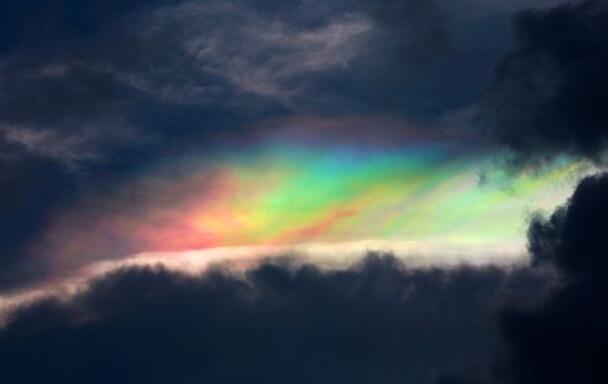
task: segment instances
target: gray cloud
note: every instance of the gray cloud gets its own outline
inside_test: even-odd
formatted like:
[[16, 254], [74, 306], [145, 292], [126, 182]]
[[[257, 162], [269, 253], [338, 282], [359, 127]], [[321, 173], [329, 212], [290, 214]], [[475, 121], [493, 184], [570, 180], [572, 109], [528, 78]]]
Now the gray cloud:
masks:
[[192, 107], [192, 121], [182, 125], [181, 131], [197, 136], [207, 131], [193, 123], [201, 120], [200, 115], [224, 114], [234, 116], [245, 114], [247, 119], [290, 111], [341, 114], [358, 107], [374, 113], [397, 111], [402, 104], [407, 83], [419, 78], [425, 67], [449, 45], [445, 17], [432, 0], [394, 2], [358, 2], [329, 4], [319, 1], [296, 1], [284, 7], [264, 3], [196, 1], [153, 3], [146, 7], [127, 8], [121, 16], [104, 21], [103, 27], [73, 39], [67, 37], [58, 24], [52, 50], [41, 49], [35, 44], [13, 51], [0, 62], [0, 118], [5, 144], [30, 154], [68, 163], [76, 163], [107, 158], [117, 151], [130, 151], [129, 140], [136, 149], [151, 138], [173, 141], [177, 134], [148, 120], [146, 116]]
[[608, 119], [603, 102], [608, 82], [605, 69], [608, 58], [608, 44], [604, 38], [608, 31], [608, 7], [604, 1], [586, 1], [575, 4], [569, 4], [546, 10], [531, 10], [519, 14], [514, 25], [514, 45], [497, 68], [494, 79], [489, 88], [487, 106], [494, 125], [492, 134], [497, 141], [513, 149], [524, 162], [554, 157], [563, 154], [579, 156], [601, 162], [608, 139]]
[[197, 69], [223, 77], [241, 92], [249, 92], [262, 96], [274, 98], [289, 105], [290, 100], [305, 84], [307, 74], [348, 67], [353, 58], [362, 52], [366, 37], [374, 27], [365, 15], [338, 15], [324, 25], [303, 29], [278, 20], [266, 20], [250, 11], [236, 9], [213, 11], [189, 4], [185, 12], [188, 16], [187, 22], [195, 29], [200, 25], [195, 21], [204, 18], [228, 18], [229, 22], [219, 26], [220, 31], [193, 31], [189, 33], [189, 40], [183, 42], [186, 51], [195, 58]]
[[519, 303], [502, 309], [500, 319], [501, 328], [506, 344], [505, 349], [500, 352], [496, 371], [499, 377], [513, 383], [571, 383], [575, 381], [602, 381], [606, 378], [605, 357], [608, 353], [608, 312], [604, 306], [608, 297], [608, 285], [606, 281], [606, 233], [604, 224], [608, 215], [608, 205], [605, 198], [608, 191], [608, 177], [605, 173], [583, 179], [566, 205], [553, 213], [549, 220], [537, 219], [530, 225], [529, 236], [531, 253], [536, 263], [553, 268], [561, 275], [561, 282], [548, 298], [534, 307]]
[[494, 306], [509, 298], [530, 297], [545, 289], [548, 282], [544, 275], [528, 270], [503, 271], [498, 269], [410, 270], [390, 256], [372, 255], [348, 270], [324, 271], [312, 265], [294, 265], [287, 262], [265, 263], [238, 276], [218, 268], [198, 277], [185, 276], [157, 268], [118, 270], [91, 283], [89, 288], [69, 300], [43, 300], [21, 309], [0, 333], [0, 366], [4, 379], [21, 383], [48, 382], [75, 383], [130, 382], [285, 383], [333, 383], [338, 382], [361, 383], [434, 383], [442, 374], [475, 371], [482, 375], [494, 344], [492, 323]]

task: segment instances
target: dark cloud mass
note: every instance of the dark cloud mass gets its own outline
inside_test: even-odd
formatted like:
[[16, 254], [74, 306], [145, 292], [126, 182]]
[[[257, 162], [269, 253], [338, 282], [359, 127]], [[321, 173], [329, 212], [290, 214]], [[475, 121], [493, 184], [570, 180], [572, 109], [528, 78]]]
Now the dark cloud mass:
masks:
[[555, 265], [563, 272], [576, 277], [589, 276], [597, 274], [602, 275], [608, 267], [608, 259], [605, 254], [606, 235], [608, 230], [604, 224], [608, 213], [608, 175], [600, 174], [585, 179], [580, 183], [567, 205], [559, 209], [547, 220], [540, 218], [533, 221], [529, 230], [529, 236], [530, 250], [536, 262]]
[[605, 109], [606, 90], [608, 86], [608, 42], [605, 37], [608, 33], [608, 3], [604, 1], [587, 1], [580, 3], [563, 5], [549, 10], [534, 10], [522, 12], [515, 18], [513, 47], [496, 69], [494, 79], [488, 90], [488, 108], [495, 124], [493, 135], [500, 143], [505, 144], [521, 155], [521, 159], [535, 160], [566, 153], [589, 158], [597, 161], [601, 160], [608, 138], [608, 116]]
[[529, 308], [504, 308], [501, 320], [502, 329], [508, 345], [505, 359], [499, 363], [498, 373], [516, 383], [548, 383], [603, 382], [608, 379], [606, 368], [608, 353], [608, 311], [605, 304], [608, 299], [608, 283], [605, 276], [607, 263], [606, 245], [607, 233], [605, 223], [608, 213], [608, 175], [601, 174], [582, 181], [566, 206], [558, 210], [546, 221], [538, 219], [532, 223], [529, 233], [531, 253], [535, 261], [553, 267], [562, 274], [562, 284], [541, 306]]
[[351, 382], [356, 383], [432, 383], [446, 373], [483, 372], [494, 345], [492, 319], [492, 309], [504, 299], [530, 296], [530, 292], [542, 292], [548, 281], [534, 271], [516, 270], [509, 273], [499, 269], [410, 270], [391, 256], [371, 256], [349, 270], [325, 272], [311, 265], [298, 266], [288, 263], [267, 263], [248, 271], [243, 278], [221, 270], [209, 272], [200, 277], [188, 277], [158, 268], [128, 269], [117, 271], [92, 283], [88, 290], [67, 301], [45, 300], [19, 311], [0, 335], [0, 367], [3, 379], [9, 382], [33, 383], [42, 381], [52, 383], [187, 383], [196, 382], [219, 383], [311, 383]]
[[[513, 303], [499, 309], [498, 322], [504, 343], [498, 350], [494, 364], [492, 382], [551, 384], [581, 382], [605, 382], [608, 378], [606, 367], [608, 355], [608, 283], [606, 279], [608, 233], [605, 224], [608, 214], [608, 174], [602, 173], [582, 180], [567, 203], [546, 219], [540, 216], [533, 219], [528, 229], [529, 251], [536, 267], [553, 269], [560, 277], [560, 283], [546, 299], [534, 305]], [[603, 160], [608, 128], [603, 100], [608, 78], [605, 70], [608, 57], [608, 47], [605, 37], [608, 30], [608, 3], [601, 1], [586, 1], [579, 4], [562, 6], [546, 11], [526, 11], [516, 18], [514, 47], [497, 69], [495, 80], [491, 86], [489, 104], [496, 119], [495, 134], [499, 141], [515, 150], [521, 161], [527, 162], [565, 154], [581, 156], [597, 161]]]

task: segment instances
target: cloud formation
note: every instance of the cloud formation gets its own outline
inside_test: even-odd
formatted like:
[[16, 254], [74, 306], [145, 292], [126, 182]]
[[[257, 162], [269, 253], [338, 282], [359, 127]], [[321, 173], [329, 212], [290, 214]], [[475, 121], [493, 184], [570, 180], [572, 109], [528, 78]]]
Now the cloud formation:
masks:
[[[608, 287], [604, 279], [608, 176], [601, 174], [582, 181], [568, 202], [547, 219], [536, 215], [527, 231], [533, 267], [412, 267], [391, 256], [372, 255], [354, 266], [327, 270], [322, 262], [302, 265], [288, 260], [253, 263], [250, 255], [238, 272], [225, 265], [198, 275], [190, 261], [207, 268], [211, 254], [224, 261], [230, 245], [258, 242], [327, 240], [324, 244], [304, 243], [319, 255], [353, 253], [377, 243], [358, 240], [375, 232], [404, 236], [420, 231], [458, 229], [473, 261], [476, 250], [489, 258], [506, 226], [512, 231], [518, 191], [541, 207], [554, 202], [556, 180], [573, 180], [577, 163], [570, 163], [545, 185], [541, 178], [508, 188], [479, 182], [469, 167], [448, 183], [461, 158], [480, 165], [484, 148], [473, 123], [482, 86], [507, 39], [507, 15], [522, 5], [549, 5], [559, 0], [496, 2], [430, 0], [334, 1], [70, 0], [25, 2], [8, 0], [0, 4], [0, 233], [0, 297], [37, 286], [52, 296], [30, 302], [11, 313], [0, 333], [0, 380], [23, 383], [182, 382], [528, 383], [595, 382], [605, 381], [604, 356], [608, 355]], [[516, 17], [513, 46], [497, 67], [484, 104], [493, 122], [493, 140], [514, 150], [524, 163], [568, 155], [602, 162], [606, 143], [605, 100], [608, 10], [605, 2], [589, 0], [522, 12]], [[456, 249], [448, 236], [419, 242], [425, 250], [450, 248], [442, 258], [453, 260]], [[473, 247], [479, 225], [491, 246]], [[86, 285], [67, 294], [72, 279]], [[442, 203], [456, 201], [454, 215]], [[368, 212], [351, 226], [357, 212]], [[197, 253], [193, 247], [218, 246]], [[157, 260], [165, 266], [148, 267]]]
[[533, 10], [522, 12], [516, 17], [514, 24], [514, 42], [510, 51], [496, 68], [494, 79], [488, 90], [487, 106], [494, 123], [493, 136], [498, 142], [511, 148], [525, 161], [532, 161], [564, 154], [586, 157], [595, 161], [602, 161], [608, 138], [608, 118], [604, 105], [604, 90], [608, 88], [608, 76], [605, 68], [608, 61], [608, 43], [604, 37], [608, 34], [608, 3], [591, 0], [573, 4], [568, 4], [545, 10]]
[[531, 252], [535, 261], [555, 268], [561, 276], [562, 282], [549, 298], [537, 306], [527, 307], [523, 306], [507, 307], [502, 311], [501, 326], [507, 345], [503, 360], [499, 361], [497, 370], [500, 376], [516, 383], [570, 383], [574, 381], [603, 381], [606, 377], [605, 358], [608, 354], [608, 312], [604, 306], [608, 296], [608, 285], [606, 281], [606, 233], [604, 223], [608, 214], [608, 204], [605, 197], [608, 190], [608, 175], [602, 174], [584, 179], [578, 187], [566, 206], [558, 210], [546, 221], [538, 219], [531, 224], [529, 235]]
[[483, 369], [494, 343], [492, 336], [492, 308], [507, 298], [521, 297], [544, 290], [546, 279], [532, 271], [518, 270], [510, 272], [494, 268], [477, 270], [464, 267], [450, 271], [436, 269], [411, 271], [392, 257], [372, 255], [351, 269], [325, 272], [311, 265], [295, 265], [288, 262], [265, 263], [241, 276], [217, 268], [199, 277], [189, 277], [157, 268], [135, 268], [116, 271], [91, 283], [89, 288], [68, 300], [44, 300], [16, 312], [10, 322], [0, 333], [0, 365], [4, 380], [26, 383], [44, 381], [65, 383], [88, 382], [217, 382], [328, 382], [345, 381], [358, 383], [403, 382], [433, 383], [442, 373]]

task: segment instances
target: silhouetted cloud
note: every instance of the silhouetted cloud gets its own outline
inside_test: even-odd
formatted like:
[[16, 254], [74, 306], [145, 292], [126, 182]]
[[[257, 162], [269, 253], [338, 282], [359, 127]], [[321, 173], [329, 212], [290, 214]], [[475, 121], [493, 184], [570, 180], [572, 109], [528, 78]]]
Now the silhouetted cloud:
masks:
[[533, 10], [522, 12], [514, 20], [514, 42], [510, 52], [506, 55], [496, 69], [494, 79], [488, 90], [487, 106], [494, 123], [493, 136], [499, 143], [507, 145], [515, 151], [523, 161], [536, 161], [564, 154], [582, 156], [596, 161], [601, 160], [608, 138], [608, 117], [604, 104], [604, 91], [608, 86], [608, 75], [605, 69], [608, 61], [608, 41], [604, 38], [608, 33], [608, 2], [591, 0], [580, 3], [564, 5], [547, 10]]
[[600, 275], [608, 268], [608, 259], [605, 254], [606, 250], [606, 230], [603, 224], [607, 220], [608, 208], [608, 203], [605, 198], [608, 194], [608, 174], [599, 174], [584, 179], [578, 186], [566, 206], [556, 210], [548, 220], [538, 218], [533, 221], [529, 230], [529, 236], [530, 250], [536, 262], [554, 264], [560, 271], [578, 278]]
[[349, 270], [323, 271], [312, 265], [299, 266], [288, 262], [265, 263], [240, 276], [217, 268], [196, 278], [156, 268], [135, 268], [116, 271], [91, 283], [88, 289], [67, 300], [51, 299], [40, 301], [18, 311], [0, 335], [0, 365], [3, 380], [24, 383], [44, 381], [51, 383], [145, 382], [149, 383], [226, 382], [329, 382], [377, 383], [434, 382], [443, 372], [482, 371], [494, 346], [492, 319], [493, 308], [507, 298], [528, 297], [542, 291], [549, 280], [532, 270], [505, 271], [497, 268], [440, 270], [409, 270], [392, 256], [371, 256]]
[[605, 359], [608, 354], [608, 311], [605, 304], [608, 299], [608, 283], [606, 279], [607, 254], [606, 249], [607, 232], [604, 224], [608, 215], [608, 175], [602, 174], [584, 179], [580, 184], [566, 206], [557, 210], [548, 220], [537, 219], [532, 223], [529, 233], [531, 254], [536, 262], [556, 268], [562, 277], [562, 282], [549, 298], [538, 306], [526, 307], [508, 307], [504, 309], [501, 318], [501, 326], [508, 347], [498, 365], [498, 375], [517, 383], [562, 383], [604, 381], [607, 377]]

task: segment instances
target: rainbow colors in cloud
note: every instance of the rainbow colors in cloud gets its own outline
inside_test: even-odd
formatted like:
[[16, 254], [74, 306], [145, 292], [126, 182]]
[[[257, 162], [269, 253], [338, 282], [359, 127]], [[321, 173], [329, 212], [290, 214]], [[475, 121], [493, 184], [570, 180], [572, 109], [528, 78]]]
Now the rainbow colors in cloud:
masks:
[[[323, 141], [311, 134], [296, 142], [269, 135], [269, 139], [198, 155], [187, 155], [179, 161], [151, 168], [145, 176], [130, 181], [114, 193], [87, 201], [60, 215], [50, 225], [49, 235], [43, 245], [52, 260], [62, 266], [119, 258], [142, 252], [174, 252], [232, 247], [281, 247], [308, 244], [342, 244], [365, 241], [405, 242], [444, 245], [446, 253], [456, 244], [465, 252], [481, 245], [504, 249], [505, 254], [524, 249], [526, 217], [538, 209], [550, 209], [564, 201], [577, 177], [581, 164], [564, 161], [537, 174], [509, 177], [491, 169], [491, 158], [475, 153], [462, 141], [442, 141], [431, 138], [412, 137], [395, 145], [367, 140], [345, 140]], [[480, 171], [491, 170], [484, 182], [480, 182]]]

